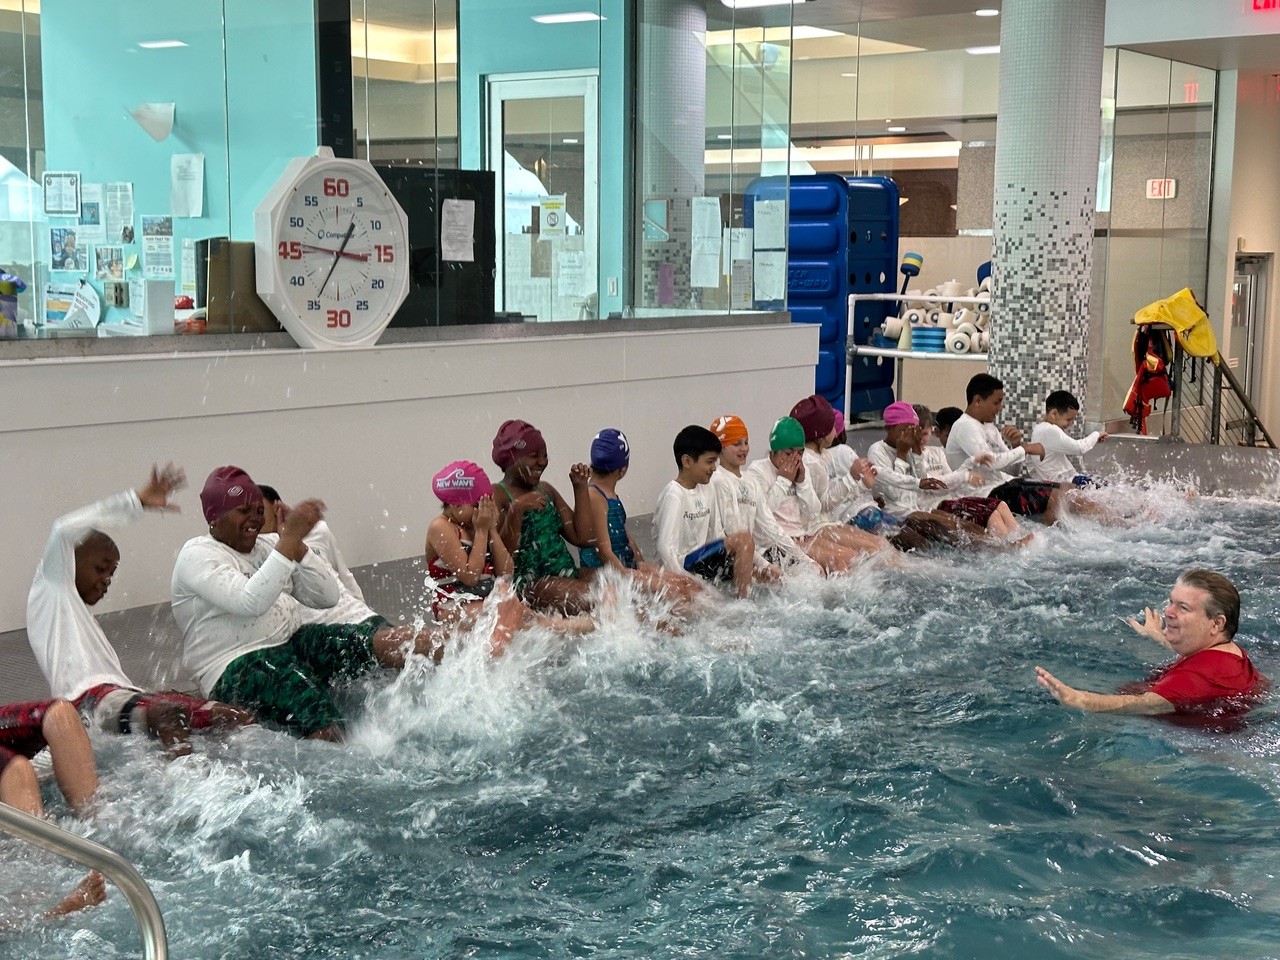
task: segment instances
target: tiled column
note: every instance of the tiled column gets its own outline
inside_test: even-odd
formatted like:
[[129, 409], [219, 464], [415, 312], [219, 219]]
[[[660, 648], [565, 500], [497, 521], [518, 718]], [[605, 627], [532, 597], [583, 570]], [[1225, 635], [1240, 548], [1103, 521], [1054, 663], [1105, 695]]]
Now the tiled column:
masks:
[[1100, 127], [1100, 98], [1105, 0], [1004, 0], [1002, 11], [993, 236], [991, 373], [1005, 382], [1005, 420], [1027, 430], [1042, 416], [1044, 398], [1052, 389], [1070, 389], [1084, 404], [1090, 320], [1090, 286]]

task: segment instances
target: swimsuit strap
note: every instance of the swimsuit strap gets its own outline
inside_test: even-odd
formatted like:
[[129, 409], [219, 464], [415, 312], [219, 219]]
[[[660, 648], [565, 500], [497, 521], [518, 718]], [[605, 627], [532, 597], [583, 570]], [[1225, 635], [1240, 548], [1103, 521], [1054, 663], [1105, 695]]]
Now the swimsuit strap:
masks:
[[618, 498], [614, 497], [610, 497], [597, 483], [590, 483], [589, 488], [595, 490], [601, 494], [608, 502]]

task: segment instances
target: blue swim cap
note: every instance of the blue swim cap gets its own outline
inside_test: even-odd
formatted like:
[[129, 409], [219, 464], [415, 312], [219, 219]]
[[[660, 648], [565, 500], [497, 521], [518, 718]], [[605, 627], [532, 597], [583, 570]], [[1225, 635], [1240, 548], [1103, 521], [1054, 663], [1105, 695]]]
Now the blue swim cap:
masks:
[[620, 431], [613, 428], [607, 428], [596, 435], [591, 445], [590, 458], [592, 468], [602, 473], [611, 473], [629, 465], [629, 446], [626, 436]]

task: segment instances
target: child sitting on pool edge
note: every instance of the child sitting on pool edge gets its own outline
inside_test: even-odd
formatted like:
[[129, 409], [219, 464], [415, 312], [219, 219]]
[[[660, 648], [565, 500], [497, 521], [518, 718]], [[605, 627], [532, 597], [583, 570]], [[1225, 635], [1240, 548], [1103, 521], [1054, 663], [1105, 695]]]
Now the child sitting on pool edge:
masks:
[[613, 569], [627, 576], [654, 594], [669, 594], [680, 614], [686, 613], [691, 602], [704, 593], [703, 588], [689, 577], [665, 571], [659, 566], [646, 562], [628, 529], [626, 509], [616, 491], [616, 486], [629, 470], [629, 444], [625, 435], [617, 429], [607, 427], [593, 438], [590, 454], [592, 481], [589, 485], [593, 529], [596, 533], [595, 544], [581, 548], [579, 560], [586, 578], [592, 580], [598, 570]]
[[725, 536], [708, 482], [716, 469], [721, 449], [721, 443], [712, 432], [701, 426], [688, 425], [678, 433], [673, 444], [673, 451], [678, 470], [677, 477], [668, 483], [659, 494], [655, 505], [654, 520], [658, 555], [665, 570], [717, 582], [733, 582], [738, 598], [748, 597], [751, 588], [755, 545], [750, 533], [741, 532]]

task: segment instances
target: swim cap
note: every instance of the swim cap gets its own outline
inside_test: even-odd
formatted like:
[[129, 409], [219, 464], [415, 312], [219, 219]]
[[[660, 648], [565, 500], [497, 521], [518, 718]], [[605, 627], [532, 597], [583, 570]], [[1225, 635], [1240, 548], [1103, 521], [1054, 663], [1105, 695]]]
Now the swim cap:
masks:
[[540, 432], [530, 424], [522, 420], [507, 420], [499, 428], [493, 442], [492, 457], [496, 465], [504, 470], [525, 456], [538, 454], [546, 451], [545, 440]]
[[620, 430], [608, 428], [599, 432], [593, 440], [590, 451], [590, 461], [592, 468], [602, 473], [611, 473], [629, 465], [629, 445], [626, 437]]
[[263, 500], [262, 493], [246, 472], [236, 466], [228, 465], [217, 468], [210, 473], [201, 492], [200, 497], [205, 519], [211, 524], [228, 512], [244, 505]]
[[831, 404], [822, 396], [816, 394], [802, 400], [793, 407], [790, 415], [801, 425], [806, 441], [812, 441], [825, 437], [832, 431], [835, 420], [835, 411]]
[[478, 503], [481, 498], [492, 494], [492, 485], [484, 471], [472, 461], [456, 461], [449, 464], [433, 476], [431, 483], [434, 494], [444, 503], [450, 505], [472, 505]]
[[883, 418], [886, 426], [890, 427], [898, 425], [919, 425], [919, 417], [912, 405], [903, 401], [896, 401], [883, 410]]
[[772, 452], [803, 447], [805, 443], [805, 434], [804, 429], [798, 421], [791, 417], [785, 417], [778, 420], [770, 434], [770, 451]]
[[739, 417], [732, 415], [727, 415], [716, 418], [709, 428], [717, 437], [723, 446], [727, 446], [748, 438], [748, 432], [745, 424]]
[[837, 408], [834, 411], [834, 428], [837, 435], [844, 432], [846, 427], [846, 422], [843, 412]]

